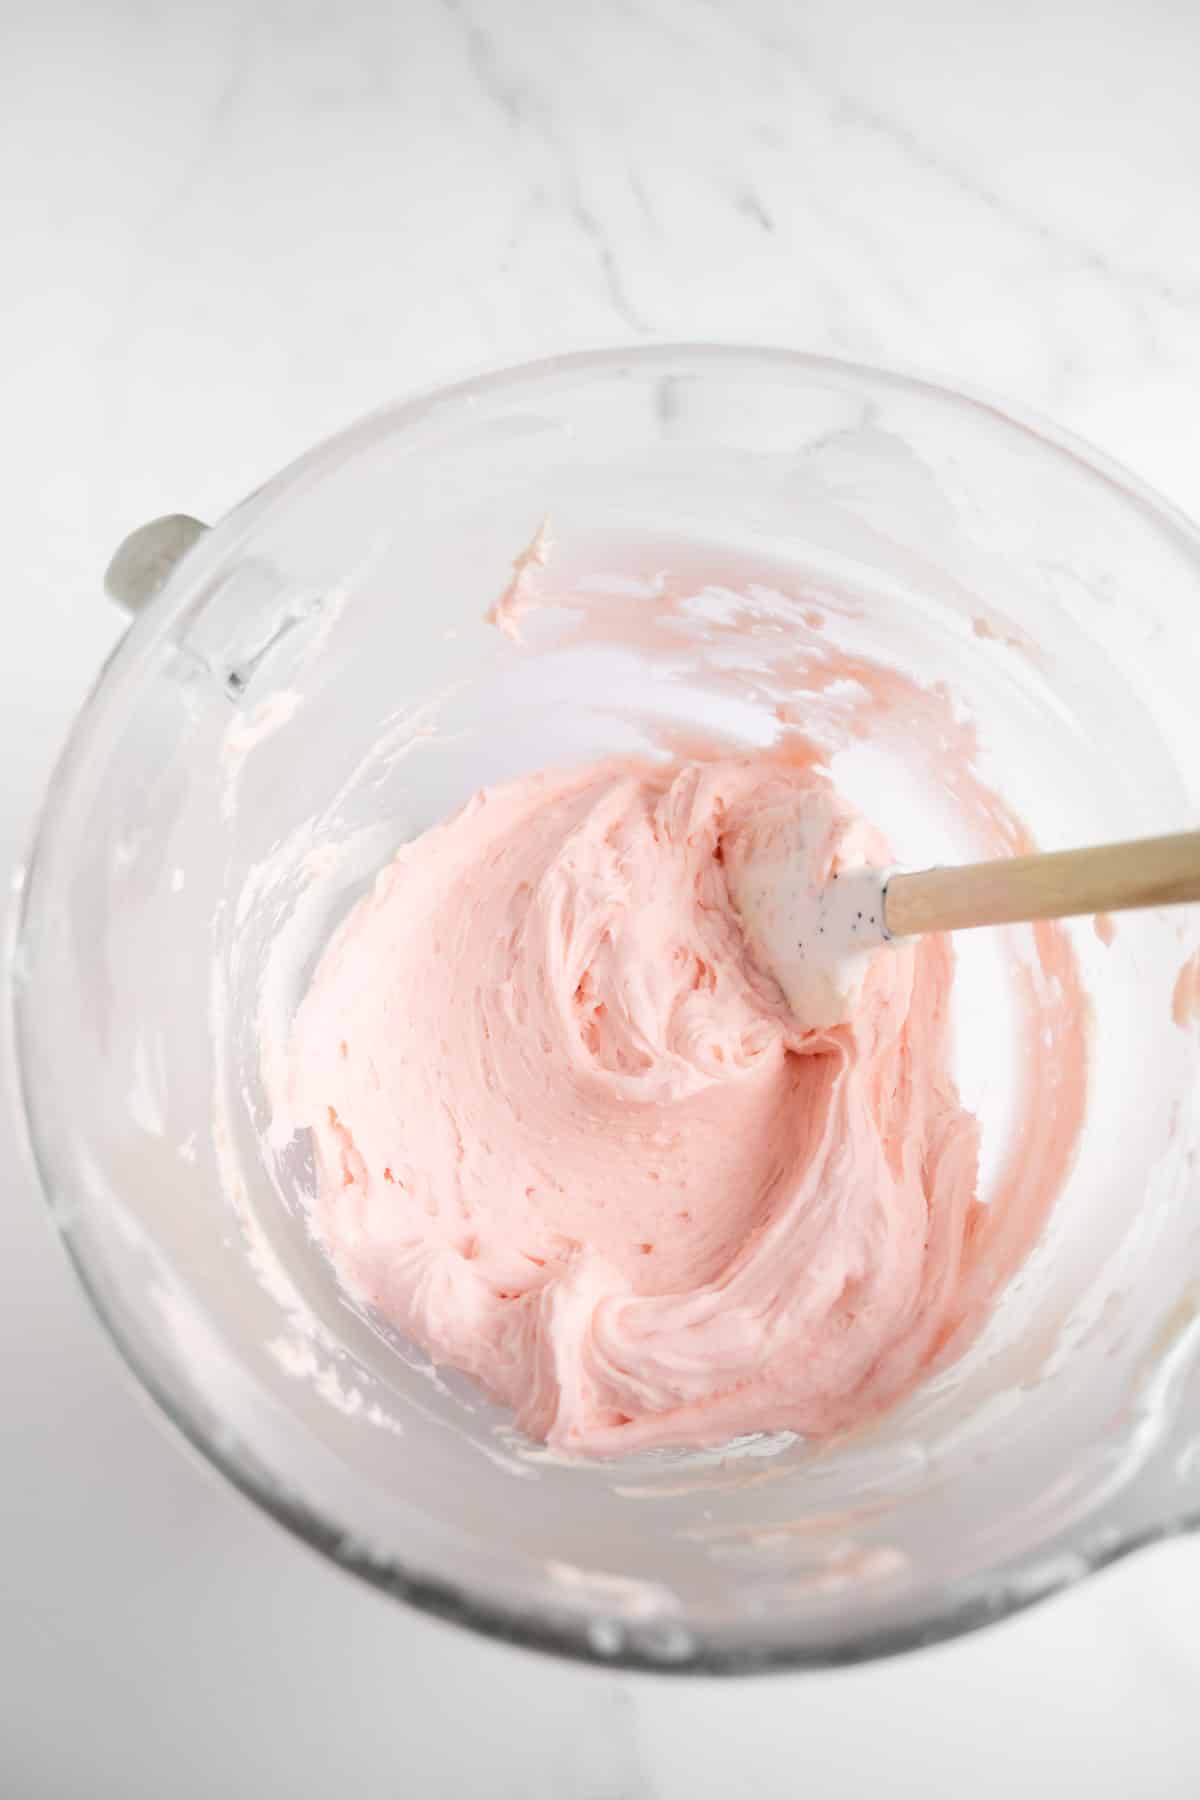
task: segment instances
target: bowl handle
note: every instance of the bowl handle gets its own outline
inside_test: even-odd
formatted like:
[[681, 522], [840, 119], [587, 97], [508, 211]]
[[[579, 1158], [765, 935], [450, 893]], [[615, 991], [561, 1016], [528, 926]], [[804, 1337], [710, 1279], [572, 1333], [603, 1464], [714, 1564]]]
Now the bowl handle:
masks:
[[112, 558], [104, 575], [104, 586], [108, 596], [126, 611], [135, 613], [152, 601], [165, 584], [175, 566], [209, 528], [189, 515], [175, 514], [155, 519], [134, 531], [122, 541]]

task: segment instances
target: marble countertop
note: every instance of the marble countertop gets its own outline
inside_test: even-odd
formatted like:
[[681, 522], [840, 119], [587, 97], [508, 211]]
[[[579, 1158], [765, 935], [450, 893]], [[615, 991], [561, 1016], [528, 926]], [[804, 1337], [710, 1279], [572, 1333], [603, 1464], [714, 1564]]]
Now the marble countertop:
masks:
[[[1184, 0], [1076, 5], [925, 0], [893, 9], [826, 0], [407, 0], [397, 3], [49, 1], [6, 20], [0, 71], [0, 193], [7, 251], [0, 289], [5, 647], [0, 663], [0, 865], [16, 864], [57, 742], [121, 625], [98, 591], [106, 557], [129, 527], [169, 509], [213, 517], [302, 449], [381, 400], [483, 367], [571, 347], [692, 337], [770, 342], [919, 367], [952, 382], [986, 384], [1084, 434], [1200, 515], [1200, 15]], [[1199, 1541], [1166, 1545], [978, 1638], [861, 1671], [724, 1686], [582, 1672], [478, 1642], [403, 1612], [320, 1563], [204, 1474], [161, 1434], [104, 1345], [51, 1239], [9, 1129], [0, 1123], [0, 1429], [7, 1454], [0, 1492], [0, 1791], [16, 1796], [395, 1795], [677, 1800], [704, 1794], [820, 1795], [1052, 1792], [1190, 1797], [1200, 1789]]]

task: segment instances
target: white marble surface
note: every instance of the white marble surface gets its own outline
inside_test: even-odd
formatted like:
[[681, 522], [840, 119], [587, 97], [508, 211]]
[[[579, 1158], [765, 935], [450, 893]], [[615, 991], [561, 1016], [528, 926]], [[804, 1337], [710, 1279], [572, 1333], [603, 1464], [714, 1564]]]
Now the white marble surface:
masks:
[[[3, 654], [0, 658], [0, 864], [17, 859], [53, 748], [120, 624], [98, 594], [110, 547], [136, 522], [174, 507], [211, 517], [309, 443], [384, 398], [486, 365], [582, 344], [702, 336], [786, 343], [907, 364], [1002, 390], [1089, 436], [1200, 514], [1200, 17], [1190, 0], [858, 6], [843, 0], [354, 0], [345, 4], [47, 0], [0, 23], [0, 352]], [[7, 1127], [0, 1125], [0, 1792], [20, 1798], [240, 1794], [625, 1797], [953, 1792], [1189, 1796], [1200, 1790], [1199, 1542], [1169, 1545], [983, 1637], [874, 1669], [737, 1686], [620, 1680], [504, 1652], [407, 1615], [326, 1568], [204, 1475], [165, 1440], [122, 1378], [57, 1256]]]

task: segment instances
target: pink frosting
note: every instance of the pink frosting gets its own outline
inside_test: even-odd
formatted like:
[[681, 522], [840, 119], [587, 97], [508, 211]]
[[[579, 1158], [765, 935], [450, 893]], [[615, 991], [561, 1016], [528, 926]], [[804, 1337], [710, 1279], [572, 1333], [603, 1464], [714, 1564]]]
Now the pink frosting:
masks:
[[[405, 847], [329, 943], [295, 1022], [290, 1059], [290, 1116], [313, 1131], [319, 1176], [313, 1221], [342, 1281], [361, 1300], [514, 1409], [520, 1427], [558, 1447], [596, 1453], [659, 1445], [712, 1443], [761, 1427], [829, 1435], [894, 1402], [936, 1361], [963, 1348], [1040, 1229], [1070, 1152], [1082, 1105], [1082, 1002], [1065, 940], [1049, 927], [1038, 938], [1043, 975], [1055, 978], [1056, 1047], [1077, 1057], [1047, 1113], [1045, 1082], [1030, 1082], [1027, 1128], [991, 1206], [976, 1201], [978, 1125], [960, 1103], [948, 1063], [952, 947], [939, 938], [885, 952], [872, 961], [849, 1023], [809, 1030], [747, 948], [725, 878], [764, 807], [803, 807], [815, 866], [829, 875], [849, 862], [891, 860], [887, 844], [837, 798], [821, 769], [779, 750], [699, 761], [619, 762], [527, 777], [478, 794], [460, 813]], [[1028, 980], [1030, 1042], [1046, 1029], [1042, 983]]]
[[1172, 1000], [1172, 1016], [1176, 1024], [1183, 1030], [1194, 1024], [1200, 1024], [1200, 950], [1187, 959], [1180, 969], [1174, 986]]

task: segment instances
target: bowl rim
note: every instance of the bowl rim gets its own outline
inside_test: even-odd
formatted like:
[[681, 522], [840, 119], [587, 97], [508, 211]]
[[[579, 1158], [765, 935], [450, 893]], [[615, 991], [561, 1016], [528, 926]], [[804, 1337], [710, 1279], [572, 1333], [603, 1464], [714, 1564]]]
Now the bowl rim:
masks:
[[825, 1669], [866, 1663], [956, 1638], [1024, 1610], [1151, 1543], [1200, 1529], [1200, 1494], [1194, 1511], [1097, 1539], [1093, 1549], [1063, 1557], [1060, 1545], [1045, 1545], [994, 1571], [995, 1587], [905, 1625], [866, 1634], [854, 1642], [816, 1646], [704, 1638], [703, 1627], [687, 1627], [688, 1648], [665, 1651], [622, 1630], [619, 1643], [592, 1634], [583, 1620], [554, 1611], [537, 1613], [481, 1596], [453, 1582], [425, 1575], [400, 1559], [368, 1557], [348, 1545], [344, 1532], [235, 1452], [224, 1436], [157, 1377], [108, 1303], [71, 1231], [69, 1196], [59, 1194], [37, 1134], [25, 1041], [24, 982], [18, 977], [22, 945], [37, 902], [39, 852], [68, 791], [97, 715], [141, 669], [143, 651], [168, 629], [181, 588], [176, 568], [195, 576], [209, 554], [224, 560], [266, 512], [357, 451], [446, 410], [564, 376], [646, 371], [685, 362], [715, 371], [725, 364], [869, 382], [977, 412], [1058, 455], [1103, 482], [1200, 565], [1200, 530], [1186, 513], [1114, 458], [1027, 408], [1014, 406], [981, 388], [951, 386], [913, 368], [883, 366], [778, 346], [684, 340], [568, 352], [489, 370], [379, 406], [308, 449], [229, 510], [180, 561], [152, 602], [136, 615], [77, 712], [45, 788], [8, 918], [2, 974], [19, 1132], [67, 1258], [130, 1379], [154, 1402], [155, 1415], [232, 1487], [308, 1546], [361, 1580], [423, 1612], [496, 1640], [601, 1668], [675, 1674], [723, 1675]]

